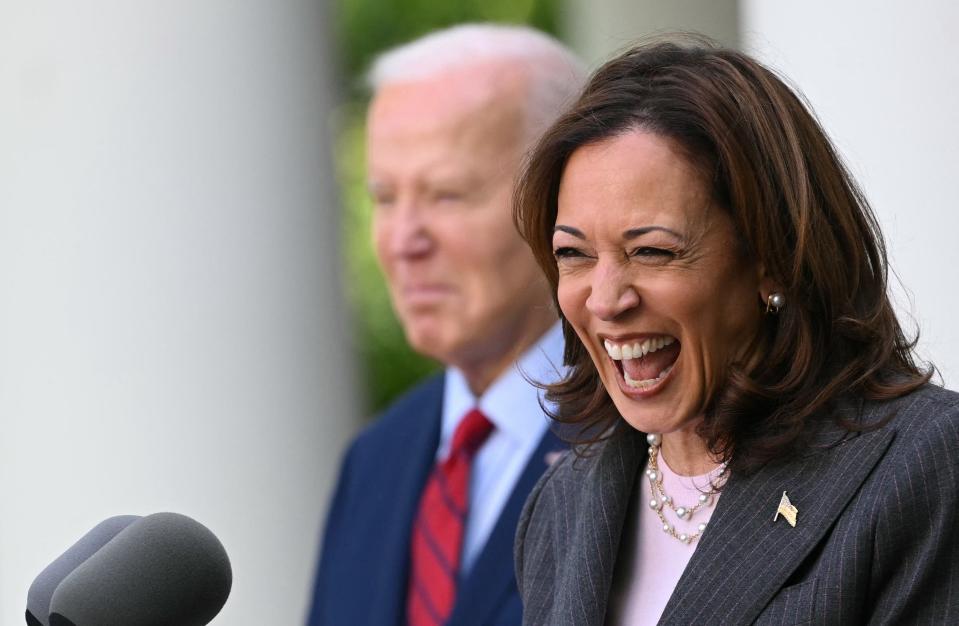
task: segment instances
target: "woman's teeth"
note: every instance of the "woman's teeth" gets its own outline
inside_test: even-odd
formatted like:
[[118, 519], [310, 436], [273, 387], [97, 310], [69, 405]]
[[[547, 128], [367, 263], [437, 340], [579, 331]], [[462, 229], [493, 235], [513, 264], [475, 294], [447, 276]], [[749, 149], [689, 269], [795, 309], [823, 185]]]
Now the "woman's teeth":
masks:
[[604, 341], [605, 348], [609, 356], [614, 360], [641, 358], [647, 354], [658, 350], [675, 342], [675, 338], [668, 336], [660, 336], [637, 342], [620, 344], [614, 343], [609, 340]]
[[624, 379], [629, 386], [631, 387], [645, 390], [653, 386], [667, 376], [671, 370], [673, 366], [671, 365], [660, 372], [656, 378], [642, 380], [640, 381], [636, 381], [630, 378], [628, 374], [623, 373]]
[[[615, 343], [609, 340], [604, 340], [604, 346], [610, 358], [617, 361], [624, 361], [642, 358], [676, 342], [676, 338], [669, 336], [658, 336], [641, 341], [625, 343]], [[653, 378], [641, 380], [635, 380], [630, 377], [624, 363], [622, 370], [623, 377], [627, 385], [633, 388], [646, 390], [654, 386], [667, 376], [672, 369], [674, 362], [668, 365]]]

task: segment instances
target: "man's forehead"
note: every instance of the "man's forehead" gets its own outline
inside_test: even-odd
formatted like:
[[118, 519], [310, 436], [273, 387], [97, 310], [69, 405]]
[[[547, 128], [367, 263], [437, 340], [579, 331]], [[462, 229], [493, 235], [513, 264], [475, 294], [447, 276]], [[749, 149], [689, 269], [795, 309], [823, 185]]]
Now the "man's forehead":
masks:
[[508, 82], [470, 81], [465, 75], [458, 75], [453, 82], [447, 82], [444, 77], [383, 86], [372, 103], [367, 128], [367, 167], [369, 180], [384, 183], [398, 179], [428, 181], [432, 184], [462, 184], [469, 176], [472, 186], [479, 187], [483, 181], [499, 180], [503, 174], [514, 170], [526, 144], [526, 116], [522, 104], [526, 96]]
[[391, 82], [380, 87], [372, 100], [368, 117], [368, 126], [371, 133], [412, 130], [465, 124], [472, 119], [476, 125], [494, 122], [498, 119], [515, 118], [524, 107], [528, 92], [525, 71], [496, 62], [454, 69], [426, 78]]

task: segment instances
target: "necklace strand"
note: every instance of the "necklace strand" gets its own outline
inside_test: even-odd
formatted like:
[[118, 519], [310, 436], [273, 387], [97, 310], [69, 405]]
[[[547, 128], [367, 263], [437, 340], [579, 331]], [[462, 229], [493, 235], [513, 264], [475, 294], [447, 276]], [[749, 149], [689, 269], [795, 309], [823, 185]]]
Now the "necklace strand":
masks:
[[[664, 513], [664, 508], [669, 508], [680, 520], [689, 521], [695, 513], [702, 509], [711, 507], [715, 501], [716, 491], [715, 487], [708, 492], [700, 494], [697, 503], [691, 506], [681, 506], [676, 504], [671, 496], [665, 493], [662, 482], [662, 473], [658, 466], [658, 460], [661, 444], [661, 437], [656, 434], [649, 434], [646, 439], [649, 444], [649, 466], [645, 473], [649, 482], [651, 499], [648, 507], [657, 514], [664, 532], [685, 544], [689, 544], [698, 538], [705, 530], [707, 523], [703, 522], [698, 525], [696, 533], [677, 532], [675, 526], [669, 523]], [[727, 467], [723, 463], [719, 475], [723, 476]]]

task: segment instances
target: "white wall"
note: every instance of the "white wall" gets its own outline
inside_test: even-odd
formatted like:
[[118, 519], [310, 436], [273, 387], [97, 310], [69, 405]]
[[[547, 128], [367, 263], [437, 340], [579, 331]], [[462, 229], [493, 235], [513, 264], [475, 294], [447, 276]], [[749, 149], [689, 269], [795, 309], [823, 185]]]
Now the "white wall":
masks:
[[959, 305], [959, 247], [956, 243], [959, 221], [956, 181], [959, 167], [959, 4], [945, 0], [908, 2], [859, 2], [827, 0], [810, 0], [800, 3], [743, 0], [740, 7], [743, 48], [785, 73], [805, 93], [864, 188], [882, 224], [893, 264], [907, 290], [896, 287], [896, 299], [905, 325], [921, 330], [920, 353], [937, 363], [948, 386], [959, 386], [959, 324], [955, 323]]
[[222, 540], [234, 563], [232, 596], [215, 624], [259, 625], [302, 623], [329, 481], [353, 416], [352, 373], [340, 304], [336, 214], [330, 174], [325, 110], [328, 106], [323, 2], [204, 0], [55, 2], [0, 0], [0, 624], [22, 624], [28, 584], [41, 568], [101, 519], [120, 513], [183, 512], [209, 526]]

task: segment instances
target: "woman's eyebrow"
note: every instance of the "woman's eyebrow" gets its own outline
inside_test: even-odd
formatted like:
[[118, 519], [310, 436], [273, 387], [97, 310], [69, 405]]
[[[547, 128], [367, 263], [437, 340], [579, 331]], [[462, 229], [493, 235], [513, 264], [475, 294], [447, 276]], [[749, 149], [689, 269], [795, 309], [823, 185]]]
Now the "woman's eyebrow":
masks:
[[558, 231], [564, 232], [569, 234], [580, 239], [586, 240], [585, 234], [580, 230], [570, 226], [560, 225], [556, 225], [554, 228], [554, 233]]
[[[679, 240], [685, 239], [680, 233], [666, 227], [654, 225], [626, 230], [623, 234], [624, 240], [630, 240], [651, 232], [658, 231], [664, 232], [674, 237]], [[564, 232], [580, 239], [586, 240], [585, 234], [575, 227], [563, 225], [556, 225], [554, 228], [554, 233], [558, 231]]]
[[624, 231], [623, 236], [624, 240], [630, 240], [654, 231], [661, 231], [669, 234], [679, 240], [685, 239], [682, 235], [668, 228], [661, 226], [654, 226], [656, 225], [631, 229]]

